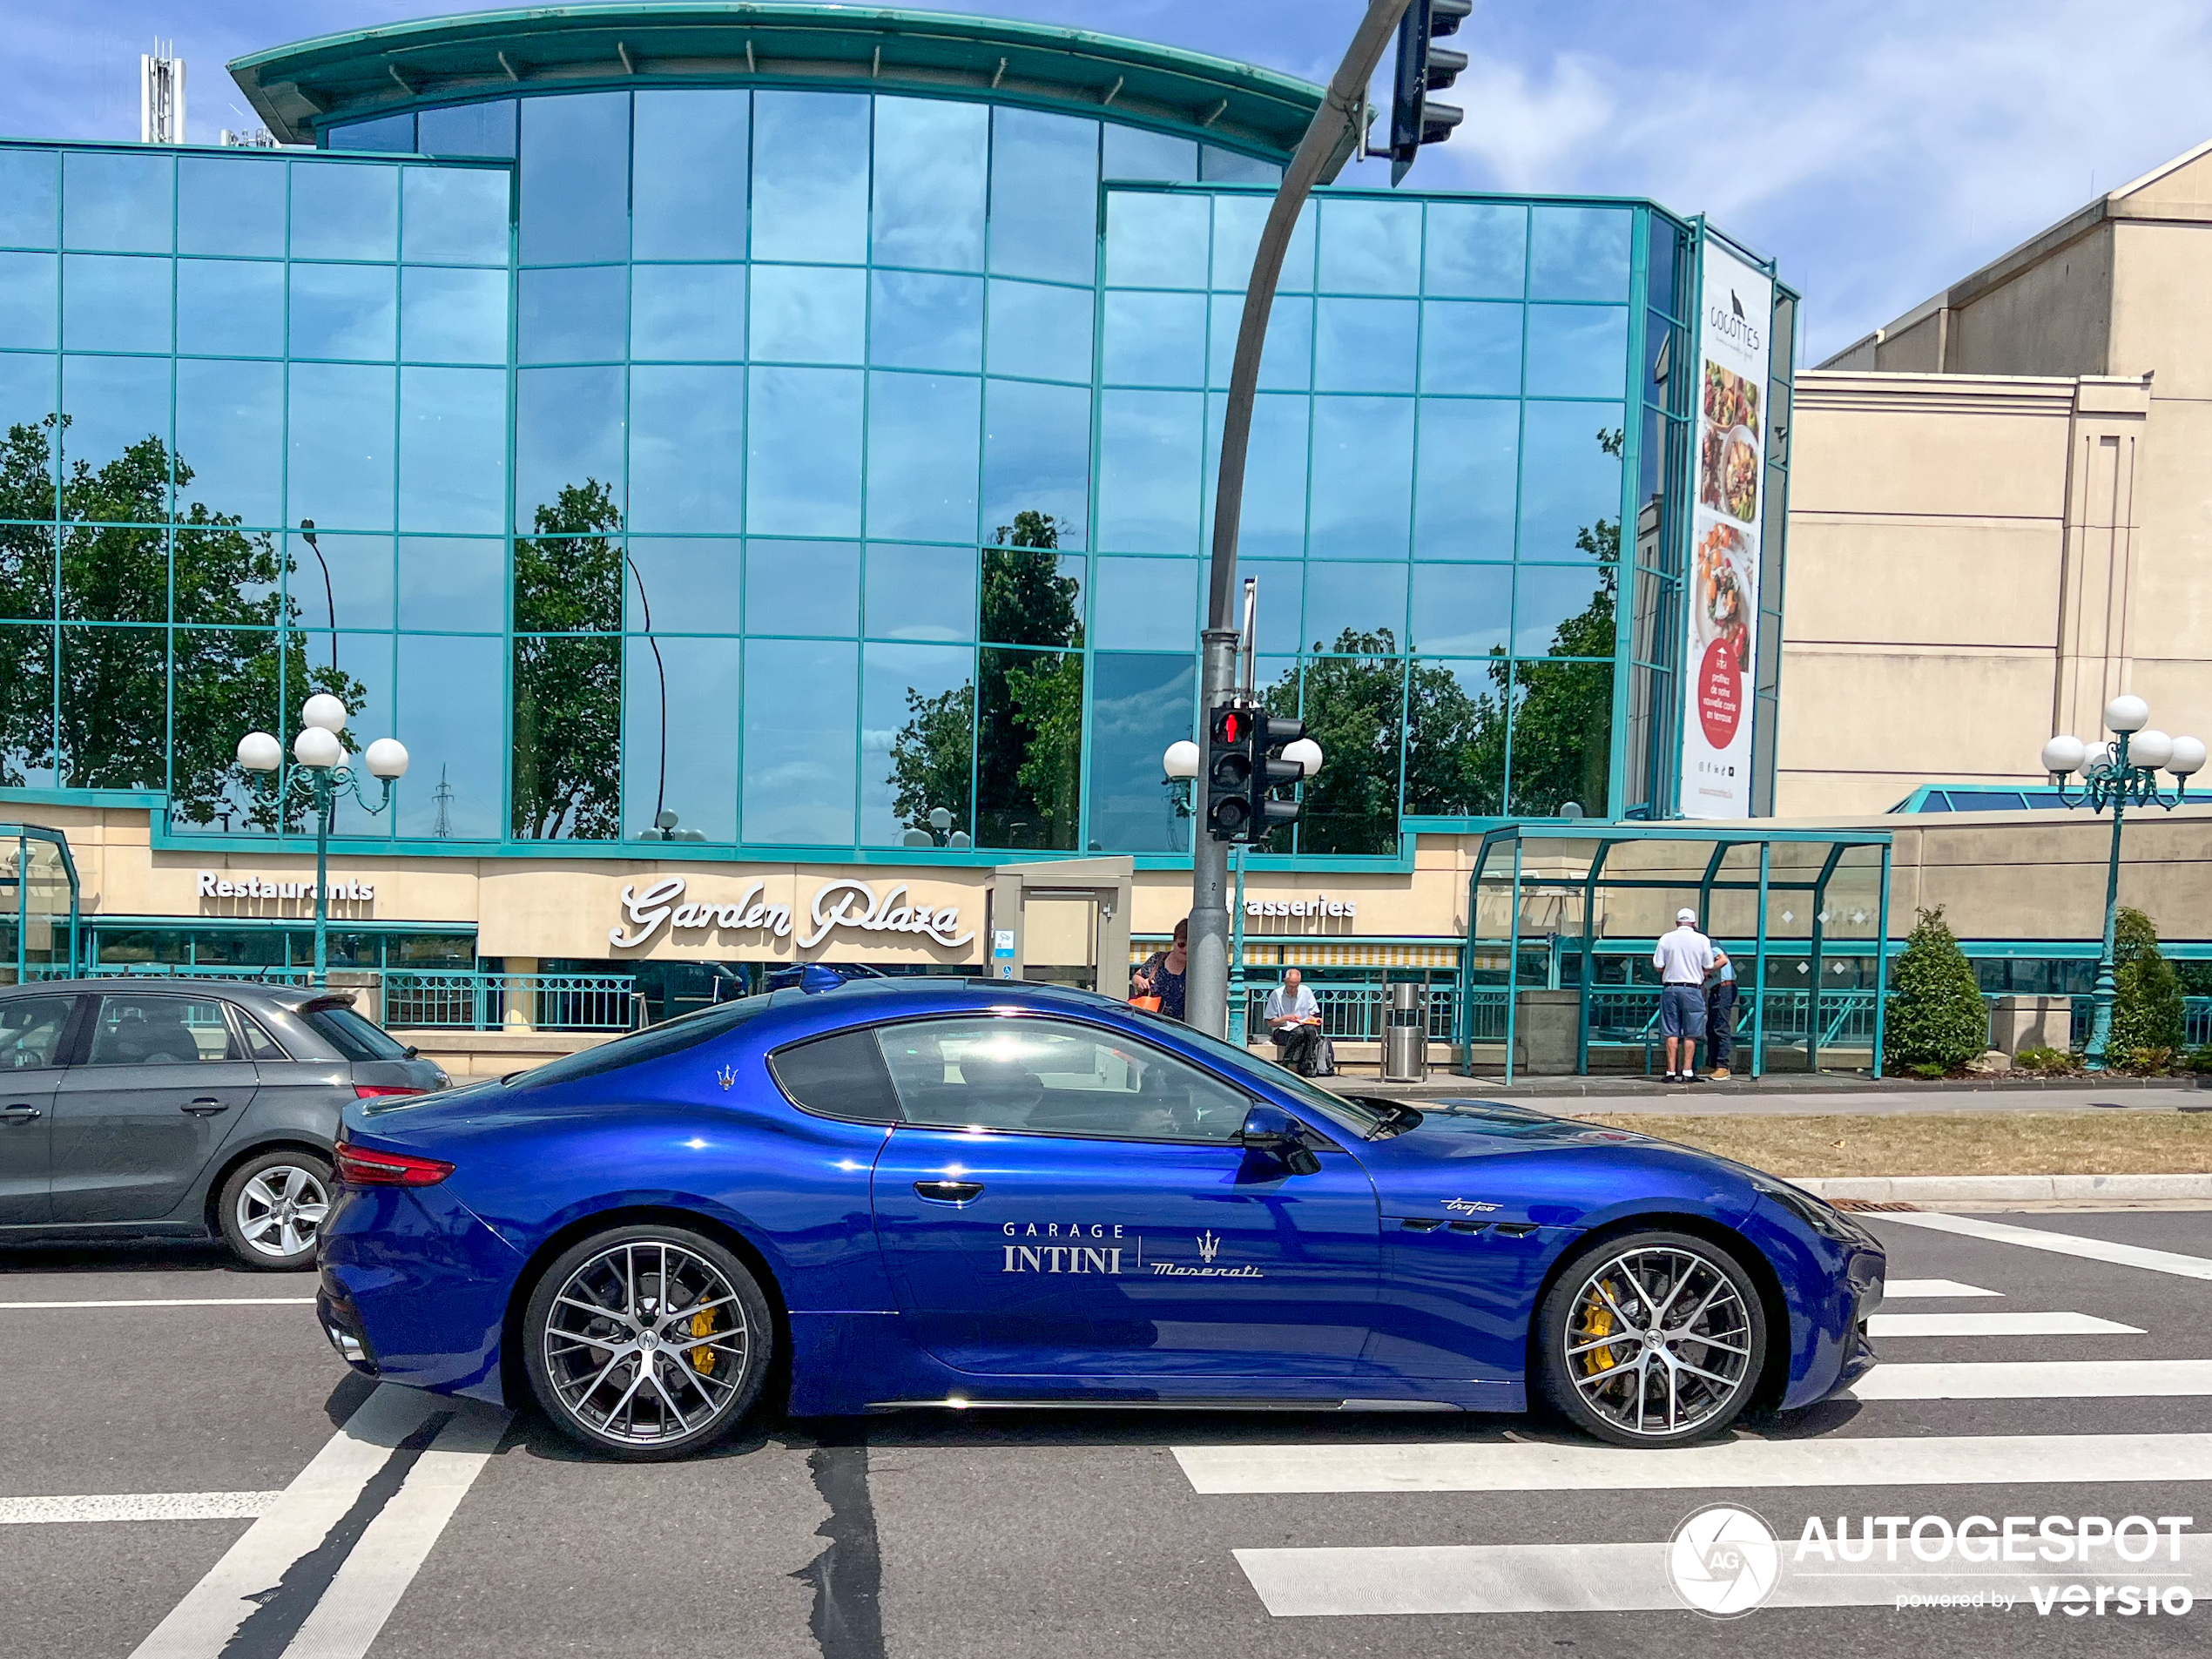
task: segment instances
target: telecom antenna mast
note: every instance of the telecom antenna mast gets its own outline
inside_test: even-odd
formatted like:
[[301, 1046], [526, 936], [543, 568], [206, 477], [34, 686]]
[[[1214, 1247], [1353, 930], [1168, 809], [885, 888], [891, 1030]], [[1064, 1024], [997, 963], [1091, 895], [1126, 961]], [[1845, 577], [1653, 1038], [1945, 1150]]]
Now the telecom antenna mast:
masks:
[[141, 143], [181, 145], [185, 142], [185, 63], [174, 55], [173, 42], [156, 41], [154, 52], [141, 56]]

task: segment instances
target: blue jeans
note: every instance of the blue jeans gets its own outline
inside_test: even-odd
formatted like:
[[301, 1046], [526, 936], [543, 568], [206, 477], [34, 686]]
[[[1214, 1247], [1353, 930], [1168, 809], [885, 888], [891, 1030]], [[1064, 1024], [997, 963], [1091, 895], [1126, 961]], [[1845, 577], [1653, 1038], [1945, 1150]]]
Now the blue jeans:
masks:
[[1660, 1028], [1662, 1037], [1698, 1039], [1705, 1034], [1705, 1006], [1702, 986], [1670, 983], [1664, 987], [1660, 1005]]

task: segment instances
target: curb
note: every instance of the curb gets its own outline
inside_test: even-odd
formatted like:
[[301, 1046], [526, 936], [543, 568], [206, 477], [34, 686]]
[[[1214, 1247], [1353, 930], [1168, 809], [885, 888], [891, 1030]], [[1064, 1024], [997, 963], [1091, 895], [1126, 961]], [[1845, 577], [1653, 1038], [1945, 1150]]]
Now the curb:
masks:
[[2117, 1199], [2121, 1200], [2212, 1199], [2212, 1174], [2053, 1175], [1797, 1177], [1791, 1184], [1825, 1199], [1904, 1202], [1952, 1202]]

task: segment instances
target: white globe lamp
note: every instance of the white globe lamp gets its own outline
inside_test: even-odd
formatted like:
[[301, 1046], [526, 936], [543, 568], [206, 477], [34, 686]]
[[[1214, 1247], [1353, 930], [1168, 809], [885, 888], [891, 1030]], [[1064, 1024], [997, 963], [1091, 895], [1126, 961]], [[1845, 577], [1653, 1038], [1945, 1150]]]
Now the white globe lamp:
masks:
[[388, 737], [376, 739], [368, 745], [364, 756], [367, 767], [372, 775], [381, 779], [395, 780], [404, 776], [409, 764], [409, 756], [404, 745], [395, 738]]
[[1312, 738], [1300, 738], [1284, 747], [1282, 759], [1298, 764], [1306, 777], [1312, 777], [1320, 769], [1324, 759], [1323, 750]]
[[2171, 755], [2166, 764], [2168, 771], [2178, 777], [2188, 778], [2204, 767], [2207, 758], [2207, 747], [2202, 740], [2189, 736], [2180, 736], [2172, 739]]
[[2062, 777], [2078, 771], [2085, 763], [2087, 747], [2081, 740], [2070, 735], [2060, 735], [2051, 738], [2041, 749], [2041, 762], [2045, 772], [2050, 775]]
[[2175, 739], [2167, 733], [2154, 728], [2146, 728], [2137, 732], [2129, 742], [2129, 761], [2134, 765], [2155, 770], [2165, 767], [2172, 758]]
[[282, 763], [282, 746], [274, 735], [255, 730], [240, 739], [237, 748], [237, 762], [245, 770], [259, 772], [275, 772]]
[[336, 735], [323, 726], [312, 725], [304, 727], [295, 737], [292, 751], [298, 764], [310, 768], [327, 769], [337, 766], [344, 757], [344, 747]]
[[2124, 694], [2108, 702], [2103, 713], [2106, 726], [2114, 732], [2130, 733], [2140, 731], [2147, 725], [2149, 712], [2147, 702], [2141, 698], [2129, 694]]
[[349, 718], [349, 711], [341, 698], [327, 693], [317, 693], [308, 698], [302, 707], [301, 718], [304, 726], [319, 728], [335, 734], [342, 732]]
[[1169, 745], [1163, 757], [1164, 773], [1170, 779], [1196, 779], [1199, 765], [1200, 752], [1196, 743], [1185, 738]]

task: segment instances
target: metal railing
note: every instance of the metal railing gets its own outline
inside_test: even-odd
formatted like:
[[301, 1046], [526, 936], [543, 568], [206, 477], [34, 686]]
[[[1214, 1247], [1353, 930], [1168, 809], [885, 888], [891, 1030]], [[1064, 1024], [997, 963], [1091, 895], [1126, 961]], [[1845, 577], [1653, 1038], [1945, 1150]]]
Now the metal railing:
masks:
[[[470, 970], [341, 968], [332, 969], [335, 989], [368, 991], [360, 1008], [389, 1029], [488, 1030], [524, 1028], [562, 1032], [613, 1032], [631, 1029], [641, 1017], [634, 976], [617, 974], [520, 974]], [[89, 971], [96, 976], [201, 979], [305, 987], [312, 983], [312, 969], [302, 966], [244, 966], [147, 962], [98, 964]], [[39, 974], [43, 978], [64, 977], [65, 969]]]
[[[1308, 986], [1314, 992], [1325, 1036], [1341, 1042], [1380, 1042], [1386, 1021], [1387, 992], [1380, 986]], [[1453, 1019], [1455, 992], [1450, 985], [1431, 985], [1427, 990], [1427, 1029], [1432, 1042], [1455, 1041]], [[1246, 1031], [1249, 1042], [1265, 1042], [1264, 1004], [1271, 988], [1247, 988]]]

